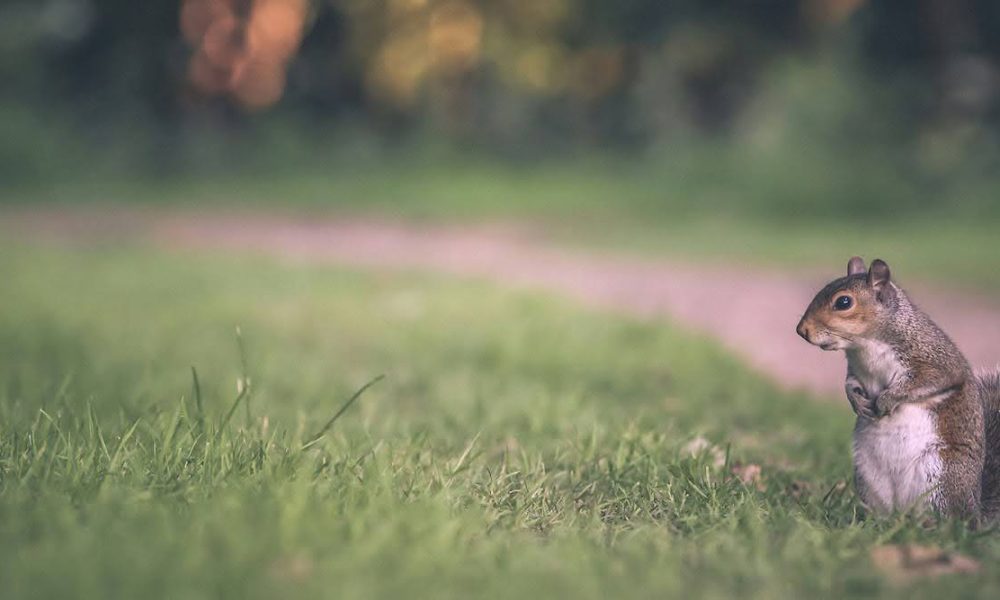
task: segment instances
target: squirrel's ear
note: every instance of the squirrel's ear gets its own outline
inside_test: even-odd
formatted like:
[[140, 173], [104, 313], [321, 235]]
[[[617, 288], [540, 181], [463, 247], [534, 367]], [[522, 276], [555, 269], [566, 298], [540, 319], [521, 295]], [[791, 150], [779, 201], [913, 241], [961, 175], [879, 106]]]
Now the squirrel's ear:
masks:
[[868, 283], [875, 289], [877, 297], [880, 301], [884, 301], [894, 293], [891, 286], [889, 285], [891, 276], [889, 266], [885, 262], [880, 259], [875, 259], [871, 264], [868, 274]]
[[848, 264], [848, 276], [852, 276], [858, 274], [866, 272], [866, 267], [864, 261], [861, 257], [856, 256], [851, 258]]

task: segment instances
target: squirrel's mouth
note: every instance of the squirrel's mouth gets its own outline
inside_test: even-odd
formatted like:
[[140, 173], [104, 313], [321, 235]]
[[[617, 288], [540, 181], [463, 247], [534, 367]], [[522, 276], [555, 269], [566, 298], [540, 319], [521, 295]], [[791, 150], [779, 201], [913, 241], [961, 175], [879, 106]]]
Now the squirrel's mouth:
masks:
[[833, 340], [829, 342], [820, 343], [819, 346], [822, 350], [827, 351], [834, 351], [839, 349], [839, 344]]

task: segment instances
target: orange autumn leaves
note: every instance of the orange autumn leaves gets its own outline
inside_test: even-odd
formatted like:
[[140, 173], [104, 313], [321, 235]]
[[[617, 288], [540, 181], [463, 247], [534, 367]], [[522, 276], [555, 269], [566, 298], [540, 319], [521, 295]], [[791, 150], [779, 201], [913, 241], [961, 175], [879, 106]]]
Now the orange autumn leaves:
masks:
[[284, 93], [288, 63], [295, 54], [301, 42], [308, 9], [308, 0], [184, 0], [180, 11], [180, 28], [185, 39], [194, 50], [188, 66], [188, 80], [201, 95], [229, 97], [247, 110], [263, 109], [275, 104]]
[[338, 0], [325, 7], [306, 0], [182, 0], [179, 20], [182, 34], [192, 51], [187, 70], [188, 84], [199, 96], [225, 98], [250, 111], [266, 109], [278, 102], [286, 90], [286, 70], [298, 51], [314, 11], [336, 10], [346, 22], [347, 40], [342, 57], [329, 56], [330, 63], [350, 62], [372, 102], [399, 110], [410, 110], [428, 95], [440, 99], [463, 93], [462, 77], [476, 70], [489, 71], [506, 84], [529, 93], [549, 95], [568, 94], [584, 101], [596, 100], [615, 91], [624, 82], [625, 47], [605, 44], [572, 48], [558, 40], [557, 32], [573, 17], [573, 3], [569, 0], [498, 0], [492, 3], [479, 3], [468, 0]]
[[422, 87], [428, 80], [445, 79], [468, 72], [477, 66], [481, 60], [486, 26], [486, 15], [472, 4], [458, 0], [390, 0], [376, 4], [356, 0], [343, 3], [344, 9], [357, 26], [354, 41], [366, 64], [365, 85], [369, 93], [383, 103], [399, 107], [413, 105]]

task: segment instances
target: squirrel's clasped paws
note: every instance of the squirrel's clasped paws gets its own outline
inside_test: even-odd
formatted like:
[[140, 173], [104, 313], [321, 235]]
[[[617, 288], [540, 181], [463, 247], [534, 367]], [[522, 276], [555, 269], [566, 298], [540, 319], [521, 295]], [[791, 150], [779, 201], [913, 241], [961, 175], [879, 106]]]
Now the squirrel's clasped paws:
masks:
[[890, 415], [899, 405], [901, 403], [888, 393], [884, 392], [875, 400], [875, 410], [878, 416], [883, 417]]
[[871, 420], [877, 419], [876, 406], [876, 402], [869, 398], [858, 380], [853, 377], [848, 377], [845, 384], [845, 389], [847, 397], [855, 414], [860, 418]]

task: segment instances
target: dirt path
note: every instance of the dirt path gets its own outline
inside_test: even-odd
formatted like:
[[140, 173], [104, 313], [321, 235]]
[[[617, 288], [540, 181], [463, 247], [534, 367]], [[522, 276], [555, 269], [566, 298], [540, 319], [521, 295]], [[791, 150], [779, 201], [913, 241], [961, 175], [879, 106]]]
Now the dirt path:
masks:
[[[841, 256], [828, 272], [802, 277], [730, 267], [707, 267], [677, 262], [571, 251], [551, 245], [540, 232], [504, 227], [465, 227], [418, 225], [378, 220], [320, 220], [271, 215], [210, 212], [150, 212], [109, 208], [84, 212], [67, 210], [28, 210], [0, 212], [0, 229], [16, 235], [44, 236], [58, 240], [126, 239], [147, 241], [169, 249], [246, 252], [292, 260], [318, 262], [377, 269], [430, 271], [490, 280], [504, 285], [543, 290], [569, 296], [589, 305], [643, 317], [666, 317], [690, 329], [712, 335], [756, 368], [789, 388], [804, 388], [815, 392], [841, 394], [845, 359], [838, 353], [826, 353], [807, 345], [794, 334], [794, 326], [814, 292], [829, 279], [840, 273]], [[935, 290], [919, 289], [910, 293], [956, 340], [976, 366], [994, 366], [1000, 358], [1000, 306]]]

